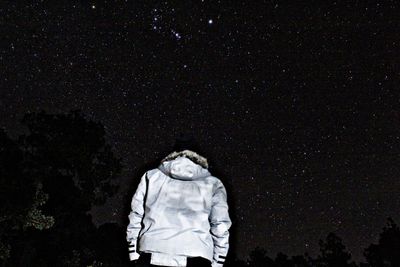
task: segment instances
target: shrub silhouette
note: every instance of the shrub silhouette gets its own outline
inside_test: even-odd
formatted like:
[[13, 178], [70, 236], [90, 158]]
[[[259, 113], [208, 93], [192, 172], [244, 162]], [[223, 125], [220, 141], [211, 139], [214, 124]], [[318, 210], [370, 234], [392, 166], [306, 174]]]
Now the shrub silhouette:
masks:
[[396, 224], [391, 217], [387, 217], [387, 226], [385, 226], [380, 234], [378, 244], [372, 244], [364, 250], [364, 255], [367, 260], [368, 264], [375, 267], [391, 267], [400, 266], [400, 229]]
[[325, 241], [319, 240], [319, 243], [321, 255], [318, 256], [315, 262], [317, 267], [338, 267], [355, 266], [355, 264], [347, 262], [351, 260], [351, 254], [345, 250], [345, 246], [342, 244], [342, 240], [334, 233], [330, 232], [327, 236]]

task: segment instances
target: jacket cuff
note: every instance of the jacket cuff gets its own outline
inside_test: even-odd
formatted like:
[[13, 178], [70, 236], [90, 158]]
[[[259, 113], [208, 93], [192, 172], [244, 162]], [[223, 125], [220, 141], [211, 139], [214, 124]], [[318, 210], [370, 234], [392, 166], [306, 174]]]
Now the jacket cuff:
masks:
[[226, 256], [218, 255], [214, 255], [211, 265], [213, 267], [223, 267], [223, 266], [225, 262]]
[[128, 243], [129, 257], [130, 261], [137, 260], [140, 256], [140, 255], [136, 250], [136, 240], [134, 241], [132, 241]]

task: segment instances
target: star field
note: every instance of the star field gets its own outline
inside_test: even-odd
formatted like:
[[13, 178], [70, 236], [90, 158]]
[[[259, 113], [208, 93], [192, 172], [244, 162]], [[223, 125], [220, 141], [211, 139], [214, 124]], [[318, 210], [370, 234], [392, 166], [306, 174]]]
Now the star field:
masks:
[[388, 215], [400, 224], [400, 146], [399, 55], [400, 37], [399, 4], [395, 1], [356, 1], [352, 3], [307, 1], [300, 3], [285, 1], [261, 1], [245, 3], [214, 1], [148, 2], [120, 1], [116, 3], [95, 1], [58, 1], [54, 3], [37, 1], [27, 4], [10, 1], [1, 3], [0, 98], [1, 125], [16, 136], [24, 130], [18, 121], [25, 113], [43, 109], [49, 112], [67, 112], [78, 107], [89, 117], [100, 121], [106, 126], [108, 139], [127, 167], [120, 181], [120, 193], [104, 206], [92, 209], [96, 222], [122, 221], [122, 202], [139, 168], [169, 152], [180, 132], [192, 132], [228, 189], [228, 197], [235, 203], [229, 207], [235, 214], [236, 229], [230, 242], [236, 242], [238, 257], [245, 257], [257, 245], [265, 248], [271, 257], [280, 251], [293, 256], [307, 251], [314, 255], [318, 252], [318, 239], [324, 239], [330, 230], [337, 233], [356, 261], [362, 259], [362, 249], [376, 241]]

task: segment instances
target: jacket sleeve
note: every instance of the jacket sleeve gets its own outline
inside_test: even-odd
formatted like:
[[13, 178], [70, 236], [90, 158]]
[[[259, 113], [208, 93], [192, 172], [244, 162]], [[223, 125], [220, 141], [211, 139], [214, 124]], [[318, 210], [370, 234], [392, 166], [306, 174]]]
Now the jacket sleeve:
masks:
[[212, 206], [210, 216], [210, 230], [212, 237], [214, 245], [214, 250], [213, 254], [212, 267], [222, 267], [225, 261], [229, 248], [229, 231], [228, 231], [232, 224], [228, 211], [227, 196], [226, 190], [222, 182], [219, 179], [214, 191], [212, 199]]
[[136, 191], [133, 196], [131, 202], [131, 210], [128, 216], [129, 220], [129, 223], [127, 227], [127, 232], [126, 239], [128, 243], [129, 249], [129, 257], [130, 261], [138, 259], [140, 255], [137, 251], [137, 241], [139, 233], [141, 229], [141, 223], [144, 213], [144, 199], [146, 192], [147, 183], [146, 182], [147, 176], [147, 172], [142, 176]]

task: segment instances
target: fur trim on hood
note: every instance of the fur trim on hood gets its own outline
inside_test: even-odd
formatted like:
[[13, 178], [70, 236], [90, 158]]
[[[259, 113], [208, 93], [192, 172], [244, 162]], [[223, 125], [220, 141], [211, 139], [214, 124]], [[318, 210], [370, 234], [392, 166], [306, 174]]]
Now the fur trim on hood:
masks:
[[201, 166], [206, 169], [208, 169], [208, 162], [206, 158], [193, 151], [189, 150], [184, 150], [182, 151], [178, 151], [180, 152], [175, 151], [166, 156], [161, 162], [162, 163], [165, 161], [169, 161], [181, 156], [185, 157], [189, 159], [195, 163], [200, 165]]

